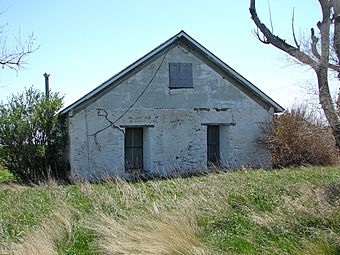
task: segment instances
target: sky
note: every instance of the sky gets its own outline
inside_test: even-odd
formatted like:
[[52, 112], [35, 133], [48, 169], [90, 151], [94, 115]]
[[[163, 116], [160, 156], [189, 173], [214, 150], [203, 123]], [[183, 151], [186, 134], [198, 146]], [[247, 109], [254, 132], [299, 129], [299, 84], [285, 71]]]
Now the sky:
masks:
[[[5, 24], [4, 33], [8, 44], [12, 46], [19, 37], [24, 42], [31, 33], [35, 35], [35, 46], [39, 47], [27, 60], [28, 64], [17, 73], [12, 70], [0, 69], [0, 101], [5, 101], [12, 94], [21, 92], [27, 87], [33, 86], [44, 91], [44, 73], [50, 74], [50, 85], [52, 90], [65, 96], [64, 102], [66, 107], [174, 35], [183, 30], [214, 54], [254, 84], [285, 108], [290, 107], [298, 102], [304, 102], [310, 95], [306, 94], [305, 86], [316, 86], [314, 73], [310, 69], [293, 63], [281, 52], [272, 46], [263, 44], [257, 40], [253, 32], [255, 26], [250, 17], [248, 0], [233, 1], [229, 0], [174, 0], [170, 1], [150, 0], [111, 0], [83, 1], [73, 0], [43, 1], [1, 0], [0, 8], [3, 12], [0, 16], [0, 24]], [[274, 32], [292, 43], [291, 21], [292, 13], [295, 7], [295, 29], [298, 37], [308, 37], [310, 28], [314, 27], [322, 15], [317, 0], [257, 0], [257, 10], [260, 17], [269, 27], [269, 6], [271, 10]], [[333, 82], [331, 90], [332, 94], [336, 95], [336, 82]]]

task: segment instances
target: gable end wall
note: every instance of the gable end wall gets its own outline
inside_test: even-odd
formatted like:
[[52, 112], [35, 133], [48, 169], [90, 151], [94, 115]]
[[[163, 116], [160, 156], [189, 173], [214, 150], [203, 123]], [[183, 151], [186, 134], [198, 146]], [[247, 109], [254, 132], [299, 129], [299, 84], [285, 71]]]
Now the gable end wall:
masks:
[[[220, 156], [223, 165], [230, 168], [245, 166], [260, 167], [270, 167], [267, 150], [256, 143], [261, 136], [261, 125], [272, 121], [272, 113], [239, 89], [240, 85], [235, 83], [234, 79], [227, 79], [194, 53], [184, 46], [177, 46], [168, 51], [164, 59], [160, 56], [117, 86], [114, 86], [104, 94], [97, 97], [84, 107], [77, 111], [69, 118], [70, 156], [71, 167], [74, 174], [87, 179], [106, 174], [118, 176], [125, 176], [124, 163], [124, 135], [122, 131], [126, 127], [135, 126], [144, 127], [144, 170], [154, 173], [166, 174], [175, 171], [188, 171], [205, 168], [207, 164], [207, 139], [206, 134], [207, 124], [220, 124]], [[169, 89], [169, 62], [192, 63], [194, 89]], [[120, 117], [131, 104], [140, 95], [159, 67], [158, 72], [149, 86], [131, 110], [115, 124], [120, 128], [113, 128], [104, 116], [107, 112], [107, 118], [112, 121]]]

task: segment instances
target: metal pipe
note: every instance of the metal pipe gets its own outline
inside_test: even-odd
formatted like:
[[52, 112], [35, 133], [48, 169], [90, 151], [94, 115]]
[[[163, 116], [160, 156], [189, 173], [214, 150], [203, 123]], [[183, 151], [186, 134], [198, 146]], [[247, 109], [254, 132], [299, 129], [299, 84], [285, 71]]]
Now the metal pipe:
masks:
[[49, 83], [49, 78], [50, 74], [44, 73], [43, 75], [45, 78], [45, 92], [46, 98], [49, 98], [49, 90], [50, 92]]

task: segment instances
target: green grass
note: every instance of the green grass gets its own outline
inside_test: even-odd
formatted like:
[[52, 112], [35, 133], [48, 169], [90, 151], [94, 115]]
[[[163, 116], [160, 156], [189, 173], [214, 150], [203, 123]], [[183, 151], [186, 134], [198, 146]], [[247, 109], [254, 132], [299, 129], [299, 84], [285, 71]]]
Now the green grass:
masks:
[[3, 167], [0, 164], [0, 183], [9, 182], [14, 180], [14, 179], [13, 175], [9, 172]]
[[[212, 174], [203, 176], [132, 183], [117, 181], [95, 184], [88, 183], [65, 186], [61, 186], [52, 182], [45, 185], [33, 187], [0, 182], [0, 210], [1, 216], [0, 251], [12, 254], [26, 254], [19, 251], [28, 248], [43, 250], [40, 254], [340, 254], [340, 167], [315, 168], [289, 169], [274, 171], [254, 170]], [[48, 252], [49, 244], [54, 253]], [[59, 220], [61, 214], [65, 219]], [[38, 253], [35, 249], [31, 254]]]

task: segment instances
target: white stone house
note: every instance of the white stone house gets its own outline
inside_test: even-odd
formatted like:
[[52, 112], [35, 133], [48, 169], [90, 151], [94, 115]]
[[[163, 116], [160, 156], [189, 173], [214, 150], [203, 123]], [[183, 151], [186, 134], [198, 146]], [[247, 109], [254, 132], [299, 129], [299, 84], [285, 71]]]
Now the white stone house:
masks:
[[228, 168], [245, 167], [271, 167], [268, 151], [257, 141], [262, 135], [262, 125], [271, 121], [274, 113], [282, 112], [284, 109], [259, 89], [183, 31], [177, 34], [63, 110], [67, 117], [69, 140], [67, 153], [72, 173], [86, 179], [97, 178], [103, 174], [124, 177], [136, 171], [154, 174], [169, 174], [174, 171], [193, 171], [202, 170], [212, 163]]

